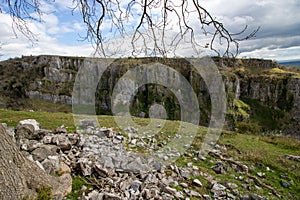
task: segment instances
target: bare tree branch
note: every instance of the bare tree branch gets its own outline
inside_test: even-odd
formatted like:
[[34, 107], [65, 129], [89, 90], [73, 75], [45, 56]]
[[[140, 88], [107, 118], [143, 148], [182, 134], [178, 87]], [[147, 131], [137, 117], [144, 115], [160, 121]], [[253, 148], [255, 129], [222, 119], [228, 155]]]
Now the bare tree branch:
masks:
[[[208, 48], [221, 56], [236, 56], [239, 51], [239, 42], [243, 40], [247, 40], [255, 36], [259, 29], [259, 27], [247, 34], [248, 28], [247, 24], [239, 33], [231, 33], [228, 28], [224, 26], [222, 22], [213, 17], [201, 4], [199, 0], [182, 1], [162, 0], [129, 0], [125, 1], [117, 0], [73, 0], [74, 6], [71, 12], [80, 11], [82, 15], [82, 19], [87, 28], [87, 33], [84, 39], [91, 41], [95, 46], [96, 50], [105, 56], [105, 48], [104, 46], [107, 42], [116, 38], [131, 37], [131, 43], [132, 53], [134, 56], [142, 53], [146, 55], [157, 55], [166, 56], [171, 53], [175, 54], [178, 47], [182, 42], [190, 44], [194, 51], [198, 51], [204, 48]], [[8, 7], [10, 15], [12, 16], [14, 29], [18, 29], [26, 36], [33, 41], [37, 40], [36, 34], [32, 33], [28, 25], [28, 21], [33, 20], [41, 21], [42, 15], [40, 0], [4, 0]], [[49, 3], [56, 3], [49, 0], [45, 0]], [[204, 36], [208, 41], [203, 42]]]

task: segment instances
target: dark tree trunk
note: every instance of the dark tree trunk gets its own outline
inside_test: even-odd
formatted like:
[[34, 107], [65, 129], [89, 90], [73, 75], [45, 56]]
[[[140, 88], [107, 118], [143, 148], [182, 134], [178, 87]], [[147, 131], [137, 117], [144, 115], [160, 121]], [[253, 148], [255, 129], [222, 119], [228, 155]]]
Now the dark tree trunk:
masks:
[[39, 168], [36, 164], [29, 160], [21, 153], [12, 139], [6, 132], [5, 128], [0, 124], [0, 199], [7, 200], [16, 200], [21, 199], [25, 197], [34, 197], [38, 189], [45, 187], [51, 187], [52, 191], [52, 195], [63, 195], [70, 191], [70, 187], [63, 183], [68, 179], [70, 183], [71, 179], [69, 174], [62, 175], [61, 177], [54, 177], [49, 175]]

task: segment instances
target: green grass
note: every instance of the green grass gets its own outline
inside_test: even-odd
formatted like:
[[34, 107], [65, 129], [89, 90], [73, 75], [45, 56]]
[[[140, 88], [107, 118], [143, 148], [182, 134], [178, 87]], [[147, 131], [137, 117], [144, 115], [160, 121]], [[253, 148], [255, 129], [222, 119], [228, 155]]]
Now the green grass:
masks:
[[[251, 173], [255, 176], [258, 171], [266, 173], [267, 178], [263, 180], [266, 184], [273, 186], [276, 190], [284, 196], [288, 196], [289, 192], [299, 197], [300, 193], [299, 186], [300, 188], [300, 163], [286, 159], [284, 155], [300, 155], [300, 141], [294, 138], [275, 136], [260, 136], [240, 134], [235, 134], [233, 135], [222, 135], [219, 142], [223, 144], [231, 144], [237, 149], [241, 152], [240, 154], [235, 151], [229, 151], [229, 155], [233, 156], [236, 159], [242, 161], [249, 166], [254, 165], [257, 163], [261, 163], [272, 170], [269, 172], [266, 171], [266, 168], [260, 169], [255, 168]], [[289, 189], [284, 188], [280, 185], [280, 181], [284, 175], [291, 178], [294, 183]]]
[[279, 124], [279, 120], [284, 117], [284, 115], [283, 111], [272, 109], [268, 107], [263, 105], [257, 100], [250, 99], [244, 98], [243, 101], [244, 102], [250, 106], [251, 110], [250, 118], [250, 122], [256, 124], [260, 125], [261, 127], [266, 129], [267, 130], [273, 130], [277, 129]]
[[[246, 164], [251, 168], [250, 173], [256, 176], [257, 172], [262, 172], [266, 174], [266, 178], [262, 178], [263, 182], [273, 187], [285, 198], [291, 198], [300, 196], [300, 163], [295, 161], [288, 160], [284, 157], [287, 155], [300, 155], [300, 141], [290, 137], [274, 136], [260, 136], [259, 133], [253, 134], [240, 134], [240, 133], [224, 131], [221, 135], [218, 142], [220, 145], [230, 146], [225, 153], [236, 161], [240, 161]], [[69, 130], [75, 130], [72, 114], [64, 113], [30, 112], [5, 110], [0, 109], [0, 123], [4, 122], [11, 126], [16, 126], [19, 120], [31, 118], [35, 119], [41, 124], [43, 128], [54, 129], [63, 124], [67, 126]], [[176, 160], [176, 164], [180, 167], [186, 167], [188, 162], [192, 162], [196, 166], [203, 172], [211, 174], [221, 181], [225, 181], [235, 183], [240, 186], [242, 183], [233, 177], [241, 175], [236, 172], [231, 170], [226, 174], [215, 174], [211, 167], [215, 165], [217, 159], [209, 155], [205, 161], [199, 160], [196, 161], [187, 154], [192, 154], [200, 148], [207, 128], [203, 127], [199, 127], [192, 125], [183, 132], [188, 133], [194, 128], [198, 128], [196, 137], [185, 155]], [[154, 125], [148, 134], [152, 134], [157, 132], [155, 136], [158, 142], [167, 140], [169, 138], [173, 138], [177, 132], [180, 122], [178, 121], [167, 121], [164, 127], [160, 130]], [[87, 183], [80, 177], [73, 177], [73, 192], [69, 195], [68, 199], [75, 199], [81, 193], [80, 188]], [[117, 131], [121, 130], [118, 128], [113, 116], [98, 116], [99, 124], [106, 127], [112, 127]], [[274, 199], [275, 197], [266, 189], [259, 190], [254, 188], [250, 192], [240, 187], [241, 194], [252, 192]], [[197, 178], [204, 184], [203, 188], [193, 188], [200, 193], [209, 193], [208, 186], [208, 182], [202, 177], [198, 176], [193, 178]], [[143, 118], [132, 118], [136, 123], [142, 126], [149, 125], [150, 120]], [[292, 181], [290, 188], [283, 188], [280, 184], [281, 180]], [[270, 167], [271, 171], [266, 171], [266, 168], [262, 169], [255, 167], [256, 163], [262, 163], [266, 167]], [[192, 179], [185, 181], [192, 187]], [[153, 124], [156, 125], [160, 121], [155, 119]], [[230, 166], [230, 162], [225, 164]], [[251, 182], [252, 186], [255, 184]]]
[[83, 186], [86, 186], [87, 190], [88, 190], [92, 187], [85, 178], [80, 176], [75, 176], [77, 177], [73, 177], [72, 182], [72, 192], [65, 198], [68, 200], [76, 200], [81, 197], [84, 191], [81, 190]]

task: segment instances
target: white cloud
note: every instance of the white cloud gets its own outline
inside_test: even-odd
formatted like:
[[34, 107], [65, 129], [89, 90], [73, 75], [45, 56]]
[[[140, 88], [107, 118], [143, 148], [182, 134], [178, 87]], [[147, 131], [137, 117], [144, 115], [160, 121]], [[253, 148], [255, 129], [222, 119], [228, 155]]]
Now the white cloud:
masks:
[[[247, 0], [204, 0], [199, 3], [226, 26], [233, 33], [238, 32], [243, 29], [245, 25], [249, 26], [247, 34], [261, 25], [261, 30], [250, 40], [241, 42], [240, 49], [242, 52], [241, 56], [248, 56], [280, 59], [300, 57], [300, 36], [299, 32], [300, 22], [300, 1], [296, 0], [275, 1], [273, 0], [255, 0], [251, 1]], [[91, 45], [87, 44], [83, 44], [78, 47], [74, 47], [67, 44], [65, 40], [72, 38], [76, 39], [74, 35], [84, 35], [85, 26], [78, 16], [70, 16], [66, 17], [66, 13], [71, 14], [70, 8], [74, 7], [73, 1], [56, 0], [55, 2], [42, 1], [42, 8], [45, 13], [43, 16], [44, 23], [33, 22], [28, 24], [32, 31], [38, 35], [39, 43], [33, 46], [23, 35], [19, 34], [17, 40], [13, 34], [10, 17], [4, 13], [0, 14], [0, 41], [5, 43], [0, 51], [8, 56], [13, 56], [24, 54], [51, 54], [78, 55], [89, 55], [92, 51]], [[108, 36], [111, 40], [110, 45], [111, 52], [119, 52], [118, 55], [125, 55], [130, 56], [132, 51], [129, 36], [125, 39], [116, 39], [112, 33], [108, 32]], [[182, 43], [180, 49], [178, 49], [179, 54], [190, 54], [191, 45]], [[137, 17], [125, 23], [125, 27], [129, 30], [128, 34], [132, 33], [132, 25], [138, 24]], [[175, 16], [169, 15], [170, 19], [168, 27], [171, 30], [175, 30], [176, 25]], [[110, 21], [105, 21], [103, 31], [110, 31]], [[197, 38], [204, 44], [208, 42], [207, 39], [197, 34]], [[124, 10], [127, 5], [127, 1], [120, 1]], [[181, 0], [173, 0], [174, 5], [180, 5]], [[198, 19], [195, 17], [190, 17], [191, 22], [195, 23]], [[131, 9], [136, 17], [139, 10]], [[168, 32], [169, 36], [174, 36], [172, 33]], [[196, 33], [201, 34], [200, 28]], [[159, 15], [159, 10], [156, 10], [156, 14]], [[146, 42], [151, 46], [151, 41]]]
[[[94, 51], [90, 44], [83, 44], [78, 46], [66, 45], [60, 43], [56, 38], [49, 35], [51, 33], [51, 29], [58, 27], [58, 21], [54, 20], [48, 24], [41, 23], [37, 22], [32, 22], [28, 24], [30, 30], [36, 34], [38, 38], [38, 43], [32, 43], [23, 35], [16, 29], [17, 38], [12, 28], [12, 20], [10, 16], [6, 14], [2, 13], [0, 16], [0, 23], [1, 27], [0, 34], [0, 41], [2, 42], [1, 51], [0, 49], [2, 55], [1, 59], [5, 59], [10, 57], [14, 57], [24, 55], [34, 55], [47, 54], [83, 56], [88, 56]], [[72, 31], [76, 29], [81, 29], [78, 25], [75, 29], [72, 29]], [[67, 32], [67, 30], [59, 29], [61, 31]]]

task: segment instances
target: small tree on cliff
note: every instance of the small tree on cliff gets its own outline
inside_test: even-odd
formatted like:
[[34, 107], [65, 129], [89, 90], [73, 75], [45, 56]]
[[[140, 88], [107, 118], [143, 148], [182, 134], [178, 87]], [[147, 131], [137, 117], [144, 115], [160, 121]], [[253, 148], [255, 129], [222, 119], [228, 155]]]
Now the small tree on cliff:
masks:
[[[73, 10], [77, 9], [81, 12], [83, 21], [87, 27], [87, 32], [86, 39], [90, 40], [97, 50], [105, 55], [105, 32], [102, 31], [104, 26], [109, 24], [113, 33], [112, 37], [116, 36], [125, 37], [130, 34], [131, 36], [132, 53], [136, 54], [149, 51], [165, 56], [169, 51], [170, 46], [176, 50], [177, 45], [182, 42], [187, 42], [191, 44], [194, 49], [203, 48], [209, 48], [219, 54], [226, 55], [237, 55], [239, 41], [254, 36], [258, 29], [251, 32], [244, 37], [240, 38], [247, 31], [247, 26], [238, 33], [232, 33], [219, 21], [208, 12], [199, 2], [199, 0], [182, 1], [168, 0], [129, 0], [125, 2], [118, 0], [73, 0], [74, 6]], [[37, 188], [45, 186], [51, 186], [54, 191], [58, 189], [59, 180], [46, 174], [33, 163], [27, 160], [20, 152], [9, 136], [5, 132], [0, 124], [0, 195], [2, 199], [21, 199], [24, 195], [33, 193]], [[29, 29], [28, 20], [35, 20], [42, 21], [41, 0], [4, 0], [0, 6], [0, 12], [9, 12], [13, 20], [13, 28], [17, 29], [31, 40], [36, 40], [38, 36]], [[202, 43], [197, 35], [201, 34], [209, 38], [209, 42]], [[44, 0], [48, 3], [56, 3], [52, 0]], [[171, 26], [174, 34], [166, 34], [171, 30]], [[219, 49], [221, 44], [224, 47], [222, 52]]]

